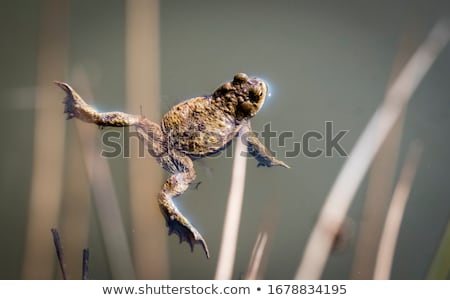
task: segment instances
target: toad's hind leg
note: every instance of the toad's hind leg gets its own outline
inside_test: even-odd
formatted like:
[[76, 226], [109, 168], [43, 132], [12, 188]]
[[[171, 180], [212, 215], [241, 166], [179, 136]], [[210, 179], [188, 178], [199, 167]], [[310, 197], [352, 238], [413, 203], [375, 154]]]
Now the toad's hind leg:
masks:
[[205, 241], [201, 235], [181, 212], [177, 208], [172, 199], [182, 194], [188, 189], [190, 183], [192, 183], [196, 176], [192, 161], [189, 157], [183, 156], [184, 157], [170, 155], [160, 160], [161, 162], [166, 169], [172, 174], [165, 183], [158, 197], [159, 206], [169, 228], [169, 235], [173, 233], [177, 234], [179, 236], [180, 242], [186, 241], [190, 246], [192, 252], [195, 244], [200, 244], [204, 250], [207, 257], [209, 258], [209, 251]]
[[96, 111], [92, 106], [88, 105], [76, 91], [67, 83], [55, 81], [54, 83], [62, 89], [66, 94], [64, 101], [65, 106], [64, 111], [67, 115], [67, 119], [76, 118], [86, 122], [96, 124], [100, 126], [123, 127], [134, 125], [137, 125], [143, 119], [139, 116], [118, 112], [107, 112], [101, 113]]

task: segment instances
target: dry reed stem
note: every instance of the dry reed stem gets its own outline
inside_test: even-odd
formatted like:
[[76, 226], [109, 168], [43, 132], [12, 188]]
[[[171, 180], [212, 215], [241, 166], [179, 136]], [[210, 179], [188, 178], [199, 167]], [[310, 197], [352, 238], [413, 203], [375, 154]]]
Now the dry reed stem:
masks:
[[410, 146], [399, 180], [394, 191], [387, 215], [378, 250], [374, 273], [374, 279], [389, 279], [397, 241], [400, 228], [407, 200], [411, 190], [412, 185], [416, 172], [419, 159], [422, 151], [422, 146], [417, 143]]
[[369, 172], [367, 191], [361, 218], [361, 222], [358, 235], [356, 241], [356, 247], [353, 261], [351, 279], [371, 279], [373, 276], [373, 272], [378, 244], [380, 239], [383, 223], [385, 219], [387, 207], [392, 194], [396, 169], [403, 127], [405, 111], [397, 123], [393, 128], [374, 159], [373, 164]]
[[[225, 217], [221, 244], [215, 278], [216, 280], [232, 279], [233, 268], [235, 259], [237, 241], [242, 207], [245, 184], [246, 167], [247, 159], [242, 153], [246, 150], [240, 135], [236, 140], [232, 174], [230, 189]], [[245, 132], [241, 132], [242, 136]]]
[[[138, 153], [143, 141], [130, 140], [129, 177], [130, 209], [132, 229], [132, 245], [134, 262], [137, 279], [164, 279], [169, 277], [168, 236], [156, 199], [163, 182], [163, 170], [155, 160], [147, 153], [143, 153], [145, 157], [139, 157]], [[159, 0], [135, 0], [126, 2], [126, 94], [127, 108], [130, 113], [138, 113], [141, 108], [148, 119], [158, 122], [161, 117], [160, 113], [159, 26]]]
[[[273, 196], [268, 205], [266, 206], [262, 216], [258, 235], [252, 252], [247, 270], [243, 279], [251, 280], [263, 278], [267, 264], [271, 245], [273, 240], [275, 229], [277, 225], [280, 211], [279, 212], [278, 200], [276, 196]], [[276, 195], [276, 191], [272, 191], [273, 195]]]
[[89, 267], [89, 259], [90, 253], [88, 248], [84, 248], [82, 252], [82, 280], [86, 280], [88, 279]]
[[[91, 226], [90, 217], [92, 198], [90, 186], [85, 166], [81, 144], [74, 126], [67, 126], [66, 135], [66, 145], [65, 156], [66, 154], [63, 182], [64, 190], [60, 215], [59, 232], [62, 237], [71, 237], [65, 239], [65, 261], [68, 270], [71, 270], [71, 278], [80, 278], [81, 275], [79, 267], [80, 255], [80, 249], [87, 246], [89, 238], [89, 230]], [[54, 105], [60, 109], [60, 114], [63, 114], [63, 108], [60, 102], [61, 96], [54, 100]]]
[[268, 240], [268, 232], [260, 232], [257, 237], [252, 253], [248, 269], [246, 275], [245, 279], [249, 280], [253, 280], [260, 279], [261, 271], [261, 265], [267, 244]]
[[58, 230], [52, 227], [51, 231], [53, 239], [54, 246], [62, 276], [64, 280], [68, 279], [65, 261], [64, 258], [64, 253], [61, 241]]
[[[355, 252], [352, 264], [352, 270], [350, 278], [355, 279], [372, 279], [378, 245], [380, 240], [383, 223], [385, 219], [388, 204], [391, 198], [394, 185], [394, 178], [397, 168], [397, 164], [405, 116], [404, 110], [397, 122], [388, 135], [380, 148], [373, 161], [368, 176], [368, 185], [362, 213], [360, 226], [356, 242]], [[399, 72], [415, 49], [418, 42], [415, 37], [415, 32], [413, 28], [409, 27], [407, 33], [402, 35], [400, 40], [398, 52], [394, 60], [388, 86], [390, 86], [393, 80], [397, 77]]]
[[78, 130], [84, 153], [84, 158], [89, 180], [94, 196], [94, 202], [107, 255], [113, 279], [125, 279], [129, 280], [134, 279], [134, 273], [130, 250], [128, 245], [128, 241], [124, 227], [119, 205], [113, 183], [111, 172], [108, 163], [104, 158], [98, 157], [100, 150], [95, 141], [98, 137], [96, 135], [96, 128], [90, 124], [83, 124], [79, 121], [75, 122], [77, 130]]
[[399, 74], [397, 78], [387, 91], [384, 102], [375, 113], [355, 145], [348, 159], [344, 164], [325, 201], [316, 224], [307, 243], [301, 262], [295, 277], [297, 279], [319, 279], [323, 271], [330, 252], [335, 234], [341, 226], [354, 196], [369, 167], [380, 147], [403, 111], [411, 96], [441, 51], [448, 42], [450, 37], [450, 30], [447, 20], [437, 23], [424, 42], [417, 50]]
[[440, 244], [438, 247], [427, 275], [426, 279], [432, 280], [445, 279], [450, 279], [450, 222], [448, 222], [446, 227], [444, 230]]
[[36, 103], [34, 133], [33, 161], [29, 204], [28, 221], [26, 232], [22, 270], [22, 279], [52, 279], [54, 274], [54, 258], [51, 239], [48, 233], [51, 228], [58, 225], [61, 202], [64, 153], [64, 135], [66, 123], [59, 103], [54, 99], [60, 99], [59, 91], [55, 89], [51, 83], [54, 79], [63, 77], [67, 58], [67, 39], [69, 6], [67, 0], [43, 0], [40, 6], [40, 19], [38, 41], [37, 75]]
[[[92, 188], [94, 202], [102, 236], [105, 246], [108, 261], [111, 271], [113, 279], [125, 279], [129, 280], [134, 279], [135, 275], [130, 251], [117, 196], [114, 188], [112, 176], [108, 162], [105, 158], [99, 157], [100, 149], [98, 142], [99, 138], [96, 134], [98, 130], [95, 126], [73, 119], [83, 152], [83, 158], [91, 188]], [[89, 85], [89, 81], [85, 73], [81, 70], [77, 75], [78, 86], [84, 86], [86, 91], [90, 91]], [[85, 93], [89, 99], [90, 92]]]

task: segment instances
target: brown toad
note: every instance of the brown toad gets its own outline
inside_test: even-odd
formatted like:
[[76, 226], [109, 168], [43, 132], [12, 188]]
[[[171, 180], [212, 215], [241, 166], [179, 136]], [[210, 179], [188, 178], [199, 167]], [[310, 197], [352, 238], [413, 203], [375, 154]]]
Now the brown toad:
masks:
[[246, 74], [237, 73], [231, 82], [224, 83], [209, 96], [192, 98], [176, 105], [164, 115], [160, 124], [155, 123], [140, 115], [133, 115], [120, 112], [110, 112], [102, 113], [98, 112], [84, 101], [68, 84], [61, 82], [54, 82], [66, 92], [64, 104], [68, 119], [75, 118], [102, 126], [135, 126], [141, 140], [145, 142], [149, 152], [171, 176], [167, 180], [158, 196], [158, 203], [169, 230], [169, 235], [174, 232], [179, 236], [180, 242], [185, 241], [189, 243], [192, 251], [195, 243], [200, 243], [209, 258], [208, 246], [202, 236], [174, 205], [173, 198], [183, 194], [194, 180], [196, 176], [193, 164], [194, 159], [214, 154], [224, 149], [240, 133], [247, 132], [242, 136], [245, 140], [249, 153], [257, 159], [259, 166], [282, 166], [288, 168], [285, 163], [274, 158], [268, 149], [252, 133], [249, 121], [259, 110], [263, 105], [267, 92], [267, 85], [261, 80], [257, 78], [249, 78]]

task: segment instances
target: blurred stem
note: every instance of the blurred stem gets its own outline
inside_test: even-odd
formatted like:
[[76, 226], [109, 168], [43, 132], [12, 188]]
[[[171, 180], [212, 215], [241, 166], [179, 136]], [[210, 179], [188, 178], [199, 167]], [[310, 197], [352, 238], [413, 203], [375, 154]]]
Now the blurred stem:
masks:
[[307, 243], [303, 256], [295, 277], [297, 279], [319, 279], [324, 269], [336, 234], [341, 227], [354, 196], [360, 185], [367, 171], [380, 147], [402, 113], [414, 92], [440, 53], [449, 41], [450, 35], [449, 24], [444, 20], [435, 25], [425, 41], [417, 50], [402, 70], [387, 92], [385, 101], [375, 113], [359, 138], [337, 177], [325, 201], [316, 224]]
[[[376, 256], [377, 251], [387, 207], [392, 194], [396, 169], [405, 116], [404, 110], [382, 145], [374, 160], [368, 176], [368, 185], [358, 235], [356, 239], [356, 245], [355, 254], [353, 259], [351, 277], [353, 279], [372, 279]], [[402, 36], [397, 56], [395, 57], [388, 86], [390, 86], [415, 49], [418, 42], [414, 40], [414, 36], [410, 33], [416, 32], [409, 28], [409, 33]]]
[[407, 157], [401, 172], [399, 180], [393, 194], [392, 199], [387, 215], [383, 232], [381, 238], [377, 257], [374, 272], [374, 279], [388, 279], [389, 280], [399, 232], [405, 209], [407, 200], [410, 193], [413, 181], [415, 176], [418, 163], [422, 150], [422, 146], [416, 143], [410, 147]]
[[[132, 230], [132, 250], [137, 279], [164, 279], [169, 277], [168, 239], [164, 222], [157, 203], [156, 196], [160, 190], [163, 182], [163, 170], [159, 165], [144, 149], [142, 141], [130, 140], [129, 177], [130, 206]], [[151, 120], [158, 121], [161, 117], [160, 113], [159, 42], [159, 0], [131, 0], [126, 2], [126, 90], [127, 108], [130, 113], [141, 113]], [[142, 154], [139, 150], [144, 150]]]
[[432, 264], [427, 276], [427, 279], [436, 280], [441, 279], [450, 279], [450, 221], [447, 226], [440, 244], [436, 254], [433, 259]]
[[[91, 193], [85, 165], [84, 165], [82, 149], [79, 138], [74, 126], [67, 126], [66, 135], [67, 139], [65, 152], [67, 156], [64, 175], [64, 197], [62, 200], [62, 205], [60, 215], [60, 232], [62, 237], [71, 237], [65, 240], [65, 261], [68, 270], [71, 270], [71, 278], [80, 278], [81, 274], [79, 268], [80, 254], [79, 250], [87, 244], [90, 224], [89, 217], [91, 209]], [[63, 108], [58, 101], [54, 104], [59, 107], [62, 114]]]
[[246, 168], [247, 159], [243, 153], [245, 153], [245, 147], [240, 136], [245, 133], [241, 131], [241, 135], [236, 138], [232, 175], [231, 182], [224, 223], [220, 252], [215, 277], [218, 280], [223, 280], [232, 279], [233, 268], [235, 260], [237, 241], [242, 207], [245, 184]]
[[261, 222], [258, 236], [254, 246], [247, 270], [244, 279], [251, 280], [263, 278], [268, 261], [270, 248], [272, 243], [274, 234], [279, 218], [279, 205], [276, 190], [272, 190], [273, 194], [271, 200], [267, 206], [261, 218]]
[[58, 225], [60, 210], [63, 172], [65, 122], [59, 101], [54, 100], [60, 98], [59, 92], [50, 83], [57, 78], [64, 78], [67, 55], [68, 17], [69, 6], [67, 0], [42, 0], [41, 6], [38, 42], [37, 75], [37, 84], [36, 91], [34, 137], [33, 160], [27, 229], [25, 241], [22, 274], [23, 279], [51, 279], [54, 274], [54, 254], [51, 239], [48, 233], [49, 229]]
[[268, 240], [268, 232], [260, 232], [257, 237], [252, 253], [249, 265], [246, 273], [245, 280], [253, 280], [260, 279], [261, 271], [261, 266]]
[[[129, 244], [113, 182], [111, 171], [108, 163], [106, 159], [100, 155], [101, 151], [97, 136], [98, 128], [91, 125], [77, 120], [73, 120], [80, 142], [83, 154], [83, 159], [89, 183], [92, 190], [96, 213], [99, 221], [101, 234], [104, 242], [109, 265], [113, 279], [124, 279], [129, 280], [134, 279], [135, 275], [130, 251]], [[88, 98], [93, 98], [88, 77], [83, 69], [79, 69], [74, 75], [75, 80], [78, 86], [83, 87]]]
[[78, 130], [84, 154], [84, 159], [89, 179], [94, 197], [94, 201], [102, 235], [104, 242], [113, 279], [123, 279], [129, 280], [134, 279], [134, 271], [129, 246], [117, 197], [114, 187], [111, 172], [108, 164], [104, 157], [99, 157], [100, 150], [95, 141], [98, 139], [95, 133], [97, 129], [90, 124], [86, 124], [76, 121], [75, 125]]

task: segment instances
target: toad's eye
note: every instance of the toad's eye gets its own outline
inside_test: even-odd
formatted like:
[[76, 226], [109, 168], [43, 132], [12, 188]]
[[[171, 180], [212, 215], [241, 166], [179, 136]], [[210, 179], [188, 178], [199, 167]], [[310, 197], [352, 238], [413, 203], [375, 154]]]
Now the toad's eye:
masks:
[[255, 102], [259, 101], [262, 96], [263, 92], [262, 91], [259, 87], [255, 86], [249, 89], [249, 98], [251, 102]]
[[243, 83], [247, 82], [249, 78], [248, 77], [245, 73], [236, 73], [238, 74], [234, 75], [233, 82], [236, 83]]

